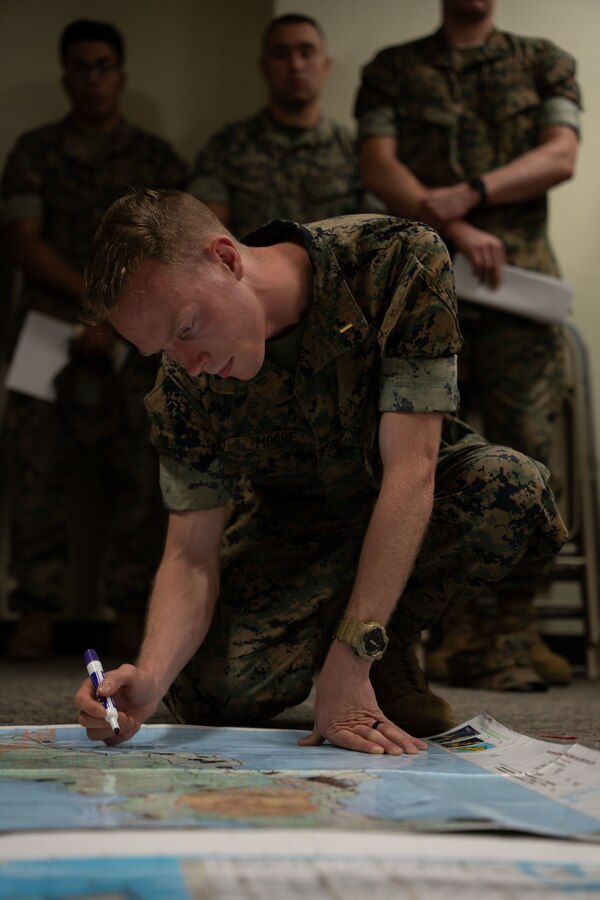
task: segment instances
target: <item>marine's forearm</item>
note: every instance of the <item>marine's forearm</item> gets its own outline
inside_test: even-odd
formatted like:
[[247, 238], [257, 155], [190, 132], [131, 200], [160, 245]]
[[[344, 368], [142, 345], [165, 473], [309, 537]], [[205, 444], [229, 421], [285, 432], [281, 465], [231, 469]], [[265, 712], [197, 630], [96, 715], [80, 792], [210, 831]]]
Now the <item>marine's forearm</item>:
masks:
[[553, 137], [515, 159], [511, 162], [487, 173], [484, 178], [489, 204], [494, 205], [523, 202], [544, 193], [556, 185], [572, 177], [574, 172], [577, 147], [577, 135], [571, 128], [563, 127]]
[[346, 613], [348, 617], [363, 621], [372, 620], [385, 624], [393, 613], [410, 574], [424, 536], [431, 513], [433, 501], [433, 470], [429, 460], [414, 460], [410, 470], [400, 466], [387, 471], [365, 536], [354, 586]]
[[192, 569], [180, 559], [165, 558], [157, 573], [148, 611], [144, 638], [137, 663], [140, 668], [152, 673], [160, 689], [160, 697], [164, 695], [173, 681], [202, 643], [210, 626], [218, 593], [218, 576], [209, 574], [207, 570]]

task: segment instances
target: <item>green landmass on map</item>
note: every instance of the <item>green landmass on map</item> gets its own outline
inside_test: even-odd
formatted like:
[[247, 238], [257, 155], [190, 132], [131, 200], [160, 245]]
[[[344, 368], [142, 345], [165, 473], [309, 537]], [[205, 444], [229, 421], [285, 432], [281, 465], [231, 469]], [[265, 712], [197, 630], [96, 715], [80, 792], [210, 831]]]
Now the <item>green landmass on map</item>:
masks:
[[101, 745], [80, 748], [56, 747], [52, 728], [0, 737], [0, 779], [56, 783], [70, 793], [100, 802], [104, 813], [115, 816], [119, 821], [139, 821], [163, 823], [185, 820], [191, 824], [290, 826], [334, 825], [364, 828], [367, 817], [345, 810], [344, 803], [357, 792], [360, 783], [376, 776], [358, 771], [319, 772], [244, 769], [240, 760], [213, 754], [204, 755], [188, 751], [159, 751], [131, 746], [126, 753]]
[[0, 736], [0, 771], [3, 775], [14, 769], [46, 770], [56, 768], [89, 768], [106, 766], [112, 769], [171, 768], [201, 768], [206, 767], [232, 769], [243, 766], [239, 760], [214, 754], [204, 754], [187, 751], [170, 751], [139, 748], [134, 745], [126, 749], [91, 743], [87, 746], [73, 748], [56, 746], [54, 742], [54, 729], [40, 729], [18, 734]]

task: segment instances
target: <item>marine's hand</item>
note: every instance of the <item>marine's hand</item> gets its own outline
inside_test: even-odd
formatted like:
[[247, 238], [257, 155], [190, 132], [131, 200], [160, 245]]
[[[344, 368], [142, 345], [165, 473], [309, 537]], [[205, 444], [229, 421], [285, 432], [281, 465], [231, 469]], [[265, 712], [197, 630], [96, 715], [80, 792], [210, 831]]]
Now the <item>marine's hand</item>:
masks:
[[501, 239], [464, 221], [451, 222], [445, 234], [452, 242], [470, 261], [474, 275], [482, 282], [493, 288], [497, 288], [501, 281], [501, 270], [506, 261], [505, 248]]
[[463, 219], [479, 200], [479, 194], [467, 183], [463, 182], [454, 186], [434, 188], [430, 188], [421, 201], [415, 217], [430, 224], [437, 229], [442, 229], [449, 222], [456, 219]]
[[115, 737], [109, 725], [104, 719], [104, 707], [97, 699], [90, 679], [86, 678], [75, 695], [75, 705], [79, 711], [79, 723], [86, 729], [89, 740], [102, 740], [109, 745], [121, 744], [131, 738], [156, 709], [161, 697], [154, 677], [140, 668], [126, 664], [107, 673], [99, 689], [99, 693], [105, 696], [111, 695], [119, 712], [119, 722], [120, 734]]
[[[413, 737], [401, 729], [385, 716], [378, 704], [369, 677], [369, 664], [353, 656], [352, 649], [334, 640], [317, 682], [313, 732], [298, 742], [303, 746], [317, 746], [328, 740], [333, 744], [351, 750], [369, 753], [398, 755], [404, 752], [414, 754], [427, 747], [425, 742]], [[373, 722], [379, 722], [377, 728], [373, 728]]]

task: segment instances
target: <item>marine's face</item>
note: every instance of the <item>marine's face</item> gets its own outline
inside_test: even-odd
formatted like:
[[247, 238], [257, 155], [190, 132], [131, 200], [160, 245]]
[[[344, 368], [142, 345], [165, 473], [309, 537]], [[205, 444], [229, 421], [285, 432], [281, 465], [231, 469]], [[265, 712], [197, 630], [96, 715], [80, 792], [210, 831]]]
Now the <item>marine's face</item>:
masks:
[[310, 23], [291, 24], [283, 24], [275, 28], [269, 37], [261, 63], [261, 70], [269, 89], [270, 98], [282, 107], [295, 110], [304, 108], [320, 97], [325, 80], [329, 73], [331, 63], [319, 34]]
[[95, 121], [110, 118], [118, 112], [118, 105], [127, 78], [121, 70], [118, 58], [113, 48], [107, 43], [100, 41], [79, 41], [69, 46], [64, 63], [63, 85], [72, 103], [73, 111], [81, 118]]
[[494, 5], [494, 0], [442, 0], [444, 18], [449, 17], [456, 21], [471, 22], [475, 22], [480, 21], [493, 13]]
[[191, 270], [180, 271], [160, 262], [149, 260], [143, 263], [129, 282], [109, 320], [118, 332], [137, 347], [142, 355], [150, 355], [164, 351], [193, 377], [205, 372], [224, 378], [233, 377], [246, 381], [255, 376], [263, 364], [265, 349], [265, 323], [262, 309], [244, 280], [219, 263], [203, 263]]

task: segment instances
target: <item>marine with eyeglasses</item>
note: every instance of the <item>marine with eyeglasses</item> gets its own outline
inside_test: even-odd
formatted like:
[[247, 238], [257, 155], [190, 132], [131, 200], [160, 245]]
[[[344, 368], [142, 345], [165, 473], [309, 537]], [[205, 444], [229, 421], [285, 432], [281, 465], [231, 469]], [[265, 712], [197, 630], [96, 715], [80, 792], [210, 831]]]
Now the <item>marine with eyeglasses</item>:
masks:
[[[67, 484], [84, 445], [95, 447], [102, 464], [102, 490], [109, 493], [118, 480], [136, 501], [124, 504], [107, 570], [106, 593], [112, 605], [133, 622], [141, 619], [162, 536], [153, 537], [141, 521], [153, 521], [148, 509], [154, 509], [154, 458], [148, 449], [142, 397], [153, 384], [155, 363], [131, 353], [117, 381], [112, 370], [110, 355], [116, 338], [111, 329], [79, 326], [73, 343], [70, 370], [61, 377], [59, 402], [55, 404], [10, 392], [1, 442], [2, 459], [12, 490], [10, 573], [16, 585], [8, 603], [22, 616], [7, 648], [11, 656], [26, 658], [42, 656], [51, 650], [52, 614], [64, 606], [69, 548], [65, 518]], [[60, 38], [61, 82], [71, 106], [66, 118], [22, 134], [8, 158], [2, 178], [0, 214], [11, 263], [24, 272], [24, 288], [19, 307], [8, 326], [8, 357], [30, 309], [70, 322], [77, 322], [83, 285], [83, 272], [99, 220], [114, 200], [131, 190], [143, 187], [182, 187], [187, 181], [187, 167], [166, 141], [123, 120], [118, 106], [127, 78], [123, 70], [124, 46], [121, 34], [109, 23], [77, 19], [65, 28]], [[133, 527], [126, 514], [141, 520]]]

